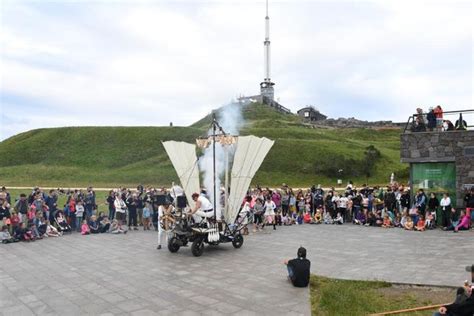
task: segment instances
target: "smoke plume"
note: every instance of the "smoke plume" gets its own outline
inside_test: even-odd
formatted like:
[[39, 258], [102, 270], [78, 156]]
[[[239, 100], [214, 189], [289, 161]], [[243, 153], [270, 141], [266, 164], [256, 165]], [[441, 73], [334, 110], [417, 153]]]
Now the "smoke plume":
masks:
[[[220, 108], [218, 111], [216, 116], [218, 121], [225, 133], [233, 135], [238, 135], [241, 128], [242, 128], [244, 121], [241, 108], [242, 108], [243, 104], [233, 102]], [[235, 151], [235, 146], [226, 146], [226, 148], [220, 144], [216, 142], [215, 150], [216, 172], [216, 191], [217, 195], [216, 200], [216, 210], [219, 219], [221, 212], [220, 202], [221, 200], [221, 187], [224, 181], [226, 166], [226, 154], [228, 158], [227, 161], [229, 163], [228, 167], [230, 173], [232, 157]], [[203, 175], [203, 185], [207, 192], [211, 202], [214, 203], [213, 160], [213, 147], [211, 142], [209, 147], [204, 150], [204, 154], [199, 158], [199, 168]], [[213, 131], [210, 129], [207, 135], [211, 135]]]

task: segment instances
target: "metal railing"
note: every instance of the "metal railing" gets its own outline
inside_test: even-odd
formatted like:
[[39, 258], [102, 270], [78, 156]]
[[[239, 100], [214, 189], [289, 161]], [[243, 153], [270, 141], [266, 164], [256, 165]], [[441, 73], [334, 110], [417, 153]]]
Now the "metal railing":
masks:
[[[420, 114], [417, 113], [410, 116], [409, 117], [405, 126], [403, 133], [412, 132], [438, 132], [442, 131], [463, 130], [470, 130], [474, 129], [474, 109], [470, 109], [468, 110], [446, 111], [443, 112], [443, 125], [442, 127], [434, 125], [434, 127], [428, 126], [427, 121], [427, 117], [428, 113], [424, 113]], [[422, 124], [417, 120], [420, 116], [422, 115]], [[462, 115], [462, 121], [464, 122], [459, 122], [460, 115]]]

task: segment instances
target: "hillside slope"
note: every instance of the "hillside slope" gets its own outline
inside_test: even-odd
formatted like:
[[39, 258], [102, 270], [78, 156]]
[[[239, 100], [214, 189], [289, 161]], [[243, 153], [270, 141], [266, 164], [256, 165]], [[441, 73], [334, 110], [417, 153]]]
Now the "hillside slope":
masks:
[[[168, 185], [177, 178], [175, 173], [161, 143], [166, 140], [180, 140], [193, 143], [195, 137], [203, 135], [210, 123], [210, 115], [188, 127], [70, 127], [32, 130], [12, 137], [0, 143], [0, 185], [19, 186], [82, 186], [93, 185], [97, 187], [130, 186], [138, 184]], [[254, 182], [262, 185], [278, 185], [285, 182], [293, 186], [305, 186], [313, 184], [334, 185], [338, 175], [337, 170], [344, 169], [340, 176], [345, 181], [351, 179], [360, 184], [366, 181], [365, 175], [360, 170], [364, 163], [364, 151], [367, 146], [372, 145], [382, 154], [373, 169], [373, 175], [369, 178], [369, 183], [386, 183], [391, 172], [395, 172], [398, 178], [408, 178], [407, 166], [400, 163], [399, 142], [399, 130], [331, 129], [313, 129], [301, 123], [298, 117], [279, 113], [263, 105], [253, 104], [243, 108], [243, 115], [246, 122], [240, 134], [264, 136], [275, 140], [275, 144], [256, 176]]]

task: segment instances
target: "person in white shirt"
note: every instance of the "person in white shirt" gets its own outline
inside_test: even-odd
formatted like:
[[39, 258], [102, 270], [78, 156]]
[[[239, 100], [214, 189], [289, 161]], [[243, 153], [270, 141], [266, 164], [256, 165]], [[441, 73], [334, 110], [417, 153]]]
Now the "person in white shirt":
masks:
[[337, 200], [337, 206], [339, 214], [342, 218], [345, 218], [347, 214], [347, 212], [348, 198], [344, 195], [340, 195], [338, 199]]
[[209, 218], [214, 216], [214, 211], [212, 203], [204, 196], [197, 193], [192, 194], [192, 196], [193, 201], [195, 201], [195, 205], [191, 212], [196, 223], [200, 223], [204, 218]]
[[174, 201], [176, 201], [176, 198], [179, 196], [183, 196], [184, 194], [184, 190], [178, 185], [176, 185], [173, 181], [172, 186], [170, 192], [170, 194]]
[[115, 210], [115, 215], [120, 224], [123, 224], [123, 222], [125, 219], [126, 215], [126, 211], [127, 207], [125, 203], [122, 198], [121, 194], [117, 192], [116, 197], [116, 198], [114, 202]]
[[164, 205], [160, 205], [158, 209], [158, 244], [157, 249], [161, 249], [162, 245], [163, 235], [165, 235], [165, 245], [169, 244], [168, 243], [169, 234], [171, 226], [174, 222], [173, 213], [175, 209], [173, 205], [167, 200], [166, 200]]
[[276, 206], [274, 202], [272, 201], [271, 196], [268, 196], [264, 205], [265, 214], [264, 212], [265, 223], [263, 226], [266, 224], [273, 224], [273, 229], [276, 230], [275, 212]]
[[451, 201], [448, 193], [444, 193], [442, 198], [440, 202], [440, 205], [442, 213], [442, 223], [443, 229], [446, 229], [451, 226], [452, 216], [452, 212]]

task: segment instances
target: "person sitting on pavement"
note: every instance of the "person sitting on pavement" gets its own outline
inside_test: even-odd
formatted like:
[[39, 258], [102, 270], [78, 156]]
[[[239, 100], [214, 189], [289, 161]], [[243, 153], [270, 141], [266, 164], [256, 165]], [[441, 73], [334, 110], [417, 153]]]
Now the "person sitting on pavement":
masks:
[[284, 263], [287, 267], [288, 271], [288, 276], [294, 287], [307, 287], [309, 283], [310, 275], [310, 267], [311, 263], [306, 257], [306, 249], [303, 247], [299, 247], [297, 253], [297, 258], [290, 260], [285, 260]]
[[[441, 307], [438, 312], [434, 313], [434, 316], [444, 315], [461, 316], [470, 316], [474, 315], [474, 295], [472, 295], [472, 289], [474, 286], [472, 283], [471, 285], [467, 284], [465, 294], [461, 293], [457, 295], [454, 303], [447, 305]], [[471, 282], [474, 283], [474, 264], [466, 267], [466, 271], [471, 273]]]

